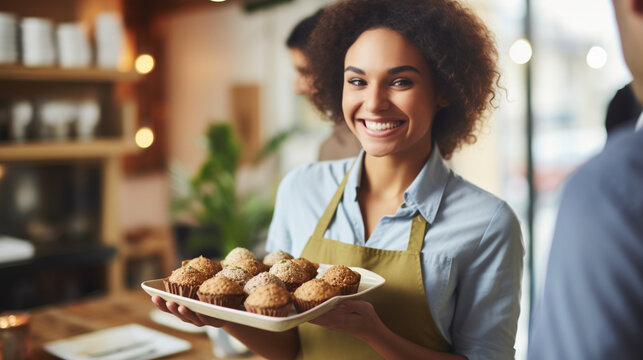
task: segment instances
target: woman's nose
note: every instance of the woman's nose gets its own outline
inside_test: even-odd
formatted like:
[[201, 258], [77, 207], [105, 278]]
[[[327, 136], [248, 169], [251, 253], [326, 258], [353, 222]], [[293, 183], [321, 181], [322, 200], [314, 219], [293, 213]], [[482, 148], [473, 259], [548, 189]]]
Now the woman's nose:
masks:
[[390, 104], [386, 90], [386, 89], [381, 86], [371, 86], [371, 88], [366, 92], [364, 102], [365, 109], [371, 112], [376, 112], [388, 109]]

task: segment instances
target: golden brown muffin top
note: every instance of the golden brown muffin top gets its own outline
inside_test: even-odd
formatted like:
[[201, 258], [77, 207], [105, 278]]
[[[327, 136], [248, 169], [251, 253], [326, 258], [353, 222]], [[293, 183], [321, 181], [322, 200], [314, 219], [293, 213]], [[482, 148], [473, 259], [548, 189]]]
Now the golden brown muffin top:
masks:
[[228, 253], [222, 262], [222, 264], [225, 268], [230, 263], [243, 259], [256, 259], [256, 256], [249, 250], [245, 248], [240, 247], [236, 247]]
[[226, 277], [222, 276], [218, 277], [216, 276], [210, 278], [203, 282], [199, 288], [199, 292], [204, 294], [219, 295], [238, 295], [243, 294], [243, 288], [236, 282]]
[[251, 273], [244, 269], [240, 267], [236, 267], [228, 266], [223, 269], [214, 276], [217, 277], [223, 276], [228, 278], [238, 283], [242, 288], [245, 284], [245, 283], [253, 277]]
[[360, 282], [361, 276], [360, 274], [343, 265], [333, 265], [323, 274], [321, 278], [330, 284], [335, 286], [339, 286], [352, 285]]
[[280, 307], [292, 302], [292, 298], [289, 292], [285, 289], [275, 284], [268, 284], [256, 289], [253, 293], [249, 295], [245, 302], [247, 305], [261, 307]]
[[275, 275], [267, 272], [263, 272], [251, 278], [245, 285], [244, 288], [244, 293], [248, 294], [248, 295], [258, 288], [268, 284], [275, 284], [281, 287], [286, 288], [284, 283]]
[[210, 277], [214, 276], [218, 272], [223, 269], [222, 268], [221, 264], [217, 261], [201, 256], [190, 260], [186, 260], [182, 262], [182, 266], [191, 266], [196, 269], [204, 273]]
[[324, 301], [332, 297], [340, 295], [340, 289], [332, 285], [321, 279], [313, 279], [306, 282], [296, 289], [294, 293], [294, 297], [301, 300], [310, 301]]
[[239, 267], [246, 270], [254, 276], [260, 273], [268, 270], [266, 266], [262, 263], [256, 259], [239, 259], [226, 264], [226, 266], [231, 267]]
[[293, 261], [303, 267], [304, 269], [308, 274], [308, 279], [313, 279], [317, 277], [317, 271], [319, 267], [319, 264], [315, 263], [312, 262], [307, 259], [303, 258], [299, 257], [301, 258], [294, 259]]
[[291, 260], [283, 260], [275, 264], [270, 268], [269, 273], [275, 275], [283, 281], [293, 283], [301, 283], [307, 280], [308, 274], [300, 265], [296, 263]]
[[263, 263], [269, 267], [283, 260], [293, 259], [292, 255], [282, 250], [276, 250], [266, 255], [263, 259]]
[[208, 277], [207, 275], [200, 271], [188, 265], [177, 269], [172, 272], [168, 279], [169, 282], [181, 285], [197, 286], [204, 282]]

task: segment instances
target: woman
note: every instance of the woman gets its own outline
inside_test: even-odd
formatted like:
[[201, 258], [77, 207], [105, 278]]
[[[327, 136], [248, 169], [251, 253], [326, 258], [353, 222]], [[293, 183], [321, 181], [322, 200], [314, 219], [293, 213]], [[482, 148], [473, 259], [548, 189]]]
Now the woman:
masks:
[[[303, 165], [286, 175], [280, 186], [266, 250], [280, 249], [321, 263], [342, 264], [370, 269], [386, 278], [386, 284], [368, 298], [343, 302], [333, 310], [295, 330], [277, 334], [259, 331], [200, 317], [171, 303], [168, 310], [194, 323], [222, 326], [246, 343], [251, 349], [267, 357], [292, 358], [298, 352], [305, 358], [386, 359], [512, 359], [519, 307], [523, 249], [519, 224], [507, 204], [453, 174], [443, 162], [461, 144], [475, 141], [474, 133], [494, 95], [496, 53], [487, 30], [476, 17], [453, 0], [354, 0], [340, 2], [328, 8], [314, 32], [308, 53], [315, 82], [313, 100], [318, 109], [335, 121], [345, 121], [364, 148], [357, 158]], [[160, 309], [166, 305], [155, 299]]]

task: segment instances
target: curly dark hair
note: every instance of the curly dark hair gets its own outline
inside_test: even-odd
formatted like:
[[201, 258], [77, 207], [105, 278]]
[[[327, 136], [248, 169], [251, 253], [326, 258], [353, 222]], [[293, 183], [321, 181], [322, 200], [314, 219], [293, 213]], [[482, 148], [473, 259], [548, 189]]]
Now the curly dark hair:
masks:
[[311, 100], [320, 111], [336, 123], [344, 121], [342, 106], [343, 76], [345, 55], [348, 49], [364, 31], [375, 28], [389, 28], [400, 33], [409, 41], [416, 46], [427, 61], [434, 74], [434, 86], [449, 105], [437, 111], [432, 128], [432, 138], [445, 158], [450, 158], [453, 152], [464, 143], [472, 144], [477, 140], [475, 133], [481, 126], [485, 112], [494, 106], [495, 91], [500, 75], [496, 66], [497, 52], [492, 34], [477, 16], [454, 0], [345, 0], [329, 6], [321, 17], [311, 36], [310, 43], [305, 49], [314, 79]]

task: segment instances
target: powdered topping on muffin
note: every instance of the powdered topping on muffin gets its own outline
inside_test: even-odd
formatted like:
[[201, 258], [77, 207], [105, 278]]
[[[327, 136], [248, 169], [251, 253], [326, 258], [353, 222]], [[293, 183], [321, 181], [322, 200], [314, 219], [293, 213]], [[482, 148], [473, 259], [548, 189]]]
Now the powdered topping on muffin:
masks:
[[303, 258], [299, 257], [301, 258], [294, 259], [293, 261], [304, 268], [308, 275], [308, 279], [313, 279], [317, 277], [318, 270], [319, 266], [319, 264], [315, 263], [312, 262], [307, 259]]
[[243, 293], [243, 288], [236, 282], [224, 276], [217, 277], [215, 276], [203, 282], [199, 288], [199, 293], [210, 294], [215, 294], [226, 295], [230, 294], [234, 295], [238, 295]]
[[226, 264], [227, 266], [232, 267], [239, 267], [246, 270], [254, 276], [260, 273], [264, 272], [268, 270], [266, 266], [258, 260], [254, 259], [239, 259]]
[[249, 295], [244, 304], [251, 306], [270, 307], [278, 307], [283, 306], [291, 302], [292, 300], [290, 293], [282, 287], [275, 284], [268, 284], [256, 289], [253, 293]]
[[329, 268], [322, 276], [321, 278], [332, 285], [337, 286], [341, 286], [352, 285], [359, 282], [361, 278], [360, 274], [343, 265], [334, 265]]
[[280, 278], [283, 282], [302, 282], [306, 281], [307, 273], [300, 265], [296, 263], [291, 260], [283, 260], [275, 264], [270, 268], [269, 273], [273, 274]]
[[204, 273], [209, 277], [213, 276], [222, 269], [221, 264], [217, 261], [201, 256], [190, 260], [186, 260], [182, 262], [182, 266], [190, 266]]
[[285, 285], [276, 275], [266, 272], [262, 272], [249, 280], [245, 285], [243, 290], [245, 294], [250, 294], [259, 287], [269, 284], [275, 284], [286, 289]]
[[256, 259], [256, 257], [250, 250], [241, 247], [237, 247], [230, 251], [226, 256], [222, 262], [224, 267], [225, 267], [234, 262], [243, 259]]
[[206, 274], [188, 265], [180, 268], [173, 271], [171, 275], [169, 276], [168, 281], [175, 284], [184, 285], [195, 286], [199, 285], [209, 277]]
[[313, 279], [304, 283], [300, 287], [295, 290], [294, 295], [297, 299], [308, 301], [324, 301], [332, 297], [340, 295], [340, 289], [332, 285], [321, 279]]
[[282, 250], [276, 250], [266, 255], [263, 259], [263, 263], [269, 267], [270, 267], [279, 262], [283, 260], [293, 259], [292, 255]]
[[224, 276], [238, 283], [242, 288], [246, 282], [252, 278], [252, 274], [243, 268], [239, 267], [228, 266], [223, 269], [215, 275], [215, 277]]

